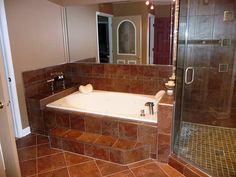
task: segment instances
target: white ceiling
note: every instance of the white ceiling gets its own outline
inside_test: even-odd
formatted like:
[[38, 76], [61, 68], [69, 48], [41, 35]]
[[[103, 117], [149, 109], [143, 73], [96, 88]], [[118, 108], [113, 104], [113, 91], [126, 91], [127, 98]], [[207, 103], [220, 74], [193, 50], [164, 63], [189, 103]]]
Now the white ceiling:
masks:
[[[76, 5], [85, 5], [94, 4], [105, 3], [122, 2], [131, 2], [144, 1], [145, 3], [145, 0], [50, 0], [48, 1], [52, 1], [52, 2], [67, 6]], [[172, 3], [172, 0], [149, 0], [155, 4], [170, 4], [171, 1]]]

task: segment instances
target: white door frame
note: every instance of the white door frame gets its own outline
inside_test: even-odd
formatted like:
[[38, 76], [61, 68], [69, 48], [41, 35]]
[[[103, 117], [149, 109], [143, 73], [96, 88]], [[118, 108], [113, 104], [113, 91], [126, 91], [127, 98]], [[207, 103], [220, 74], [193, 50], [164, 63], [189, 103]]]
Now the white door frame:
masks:
[[100, 63], [99, 48], [99, 42], [98, 27], [98, 16], [101, 16], [108, 17], [109, 29], [108, 27], [109, 35], [109, 57], [110, 55], [109, 59], [109, 63], [113, 63], [113, 48], [112, 44], [113, 46], [112, 41], [113, 43], [112, 38], [112, 21], [113, 15], [109, 14], [96, 11], [96, 32], [97, 48], [97, 59], [98, 63]]
[[[149, 13], [148, 16], [147, 34], [147, 64], [153, 64], [153, 58], [154, 58], [153, 54], [154, 52], [153, 53], [154, 45], [154, 29], [150, 32], [150, 28], [152, 24], [153, 26], [154, 25], [155, 19], [155, 15]], [[150, 25], [150, 22], [154, 22], [151, 24]], [[152, 43], [150, 39], [152, 38]], [[152, 21], [149, 20], [152, 19]], [[151, 27], [153, 28], [155, 27]], [[150, 56], [149, 54], [150, 52]]]
[[4, 0], [0, 0], [0, 42], [2, 49], [3, 60], [5, 71], [6, 80], [11, 80], [10, 82], [6, 82], [8, 83], [8, 87], [9, 101], [11, 104], [11, 111], [13, 119], [13, 122], [15, 137], [22, 137], [30, 133], [29, 127], [25, 129], [22, 128], [21, 118], [19, 106], [18, 97], [17, 93], [16, 86], [14, 71], [12, 59], [10, 44], [6, 16], [5, 9]]

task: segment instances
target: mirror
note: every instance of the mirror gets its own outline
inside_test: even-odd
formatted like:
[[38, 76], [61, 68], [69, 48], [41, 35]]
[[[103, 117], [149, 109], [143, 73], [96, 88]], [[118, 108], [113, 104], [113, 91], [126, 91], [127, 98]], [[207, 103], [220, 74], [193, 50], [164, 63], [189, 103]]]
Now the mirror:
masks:
[[[66, 7], [66, 12], [68, 36], [69, 54], [70, 62], [90, 62], [120, 64], [153, 64], [172, 65], [172, 32], [174, 16], [174, 4], [173, 0], [161, 0], [149, 1], [150, 5], [146, 5], [145, 1], [127, 1], [97, 4], [91, 4], [87, 5], [83, 4], [71, 4]], [[153, 4], [154, 9], [150, 9]]]

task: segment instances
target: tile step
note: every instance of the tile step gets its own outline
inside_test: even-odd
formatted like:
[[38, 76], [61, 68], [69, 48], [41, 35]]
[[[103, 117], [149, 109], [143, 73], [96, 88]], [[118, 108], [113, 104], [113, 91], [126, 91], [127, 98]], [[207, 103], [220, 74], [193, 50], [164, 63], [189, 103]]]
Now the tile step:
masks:
[[150, 157], [150, 149], [151, 149], [150, 145], [145, 144], [134, 141], [124, 139], [116, 138], [115, 137], [98, 134], [63, 128], [55, 128], [50, 131], [50, 141], [51, 147], [65, 150], [77, 153], [82, 154], [96, 158], [109, 161], [116, 163], [123, 164], [127, 164], [135, 162], [146, 159]]

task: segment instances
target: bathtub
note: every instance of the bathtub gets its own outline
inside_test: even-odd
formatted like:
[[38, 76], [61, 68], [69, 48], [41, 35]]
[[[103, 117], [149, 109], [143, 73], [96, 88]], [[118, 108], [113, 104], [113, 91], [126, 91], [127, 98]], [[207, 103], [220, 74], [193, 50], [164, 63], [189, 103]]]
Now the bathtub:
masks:
[[[164, 93], [164, 91], [160, 91], [156, 96], [148, 95], [135, 94], [115, 92], [95, 90], [93, 92], [86, 94], [78, 92], [75, 92], [69, 95], [51, 103], [47, 105], [47, 107], [71, 111], [82, 112], [114, 117], [131, 120], [149, 122], [153, 123], [157, 123], [157, 105]], [[154, 102], [154, 115], [149, 115], [149, 108], [144, 104], [147, 102]], [[140, 116], [141, 110], [145, 110], [145, 116]]]

